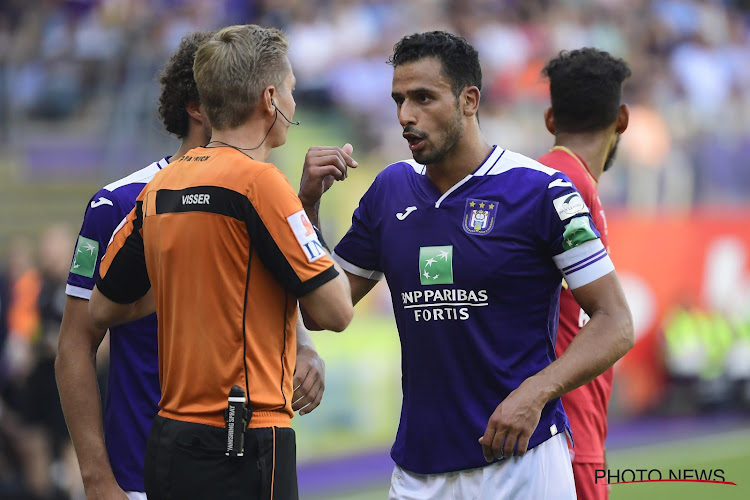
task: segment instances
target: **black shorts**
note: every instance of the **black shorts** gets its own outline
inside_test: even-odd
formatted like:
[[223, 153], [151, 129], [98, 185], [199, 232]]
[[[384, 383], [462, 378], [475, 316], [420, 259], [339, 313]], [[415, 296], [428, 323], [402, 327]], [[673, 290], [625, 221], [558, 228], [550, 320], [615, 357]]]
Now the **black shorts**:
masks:
[[225, 455], [226, 443], [226, 429], [175, 420], [155, 416], [147, 447], [145, 461], [145, 488], [149, 500], [202, 500], [223, 499], [298, 500], [295, 433], [291, 428], [268, 428], [246, 429], [244, 457], [229, 457]]

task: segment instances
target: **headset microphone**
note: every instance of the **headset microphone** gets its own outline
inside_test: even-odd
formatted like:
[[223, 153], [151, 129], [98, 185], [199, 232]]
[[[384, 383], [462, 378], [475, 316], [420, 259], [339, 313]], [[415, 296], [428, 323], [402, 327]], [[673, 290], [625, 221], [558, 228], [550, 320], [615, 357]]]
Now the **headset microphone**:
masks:
[[287, 118], [281, 110], [277, 107], [273, 101], [271, 101], [272, 104], [278, 113], [291, 125], [300, 125], [300, 121], [292, 121]]

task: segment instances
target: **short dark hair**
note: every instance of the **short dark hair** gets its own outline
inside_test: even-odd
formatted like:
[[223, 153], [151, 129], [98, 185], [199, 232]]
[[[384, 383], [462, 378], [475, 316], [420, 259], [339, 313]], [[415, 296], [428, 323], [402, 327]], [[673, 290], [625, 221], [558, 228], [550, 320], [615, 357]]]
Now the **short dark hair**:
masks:
[[482, 80], [482, 73], [477, 50], [463, 37], [443, 31], [431, 31], [433, 32], [417, 33], [403, 37], [394, 47], [392, 56], [388, 59], [387, 63], [395, 67], [404, 64], [414, 62], [429, 57], [435, 57], [442, 63], [442, 73], [450, 79], [454, 95], [458, 97], [463, 89], [468, 86], [475, 86], [481, 90]]
[[548, 62], [542, 71], [543, 75], [549, 78], [552, 108], [556, 129], [560, 131], [577, 133], [601, 130], [609, 126], [617, 119], [622, 95], [622, 84], [632, 73], [630, 67], [623, 59], [613, 57], [607, 52], [592, 48], [584, 48], [577, 50], [560, 52], [558, 56]]
[[190, 101], [199, 101], [197, 86], [194, 79], [193, 66], [196, 52], [201, 44], [212, 36], [213, 32], [194, 32], [183, 37], [177, 51], [173, 54], [160, 73], [159, 81], [161, 86], [161, 91], [159, 99], [158, 115], [168, 132], [181, 139], [187, 136], [189, 125], [189, 117], [185, 106]]

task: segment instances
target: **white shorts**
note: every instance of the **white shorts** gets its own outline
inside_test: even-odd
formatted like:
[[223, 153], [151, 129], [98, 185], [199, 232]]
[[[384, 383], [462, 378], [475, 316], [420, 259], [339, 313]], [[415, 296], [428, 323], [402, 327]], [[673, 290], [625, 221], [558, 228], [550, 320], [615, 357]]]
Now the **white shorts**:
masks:
[[145, 492], [130, 491], [126, 491], [125, 493], [129, 500], [147, 500], [147, 497]]
[[539, 500], [576, 500], [575, 486], [565, 433], [560, 433], [528, 451], [525, 455], [515, 457], [480, 468], [448, 473], [423, 475], [409, 472], [396, 465], [392, 474], [389, 500], [496, 500], [500, 499]]

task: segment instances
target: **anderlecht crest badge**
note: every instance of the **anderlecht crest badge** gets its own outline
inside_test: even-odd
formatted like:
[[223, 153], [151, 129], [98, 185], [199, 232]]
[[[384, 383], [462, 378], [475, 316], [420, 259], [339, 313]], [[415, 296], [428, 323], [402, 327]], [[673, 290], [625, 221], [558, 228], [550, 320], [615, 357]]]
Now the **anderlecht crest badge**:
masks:
[[493, 228], [497, 212], [498, 203], [494, 201], [475, 199], [468, 198], [466, 202], [463, 224], [464, 231], [469, 234], [476, 235], [481, 235], [489, 233]]

